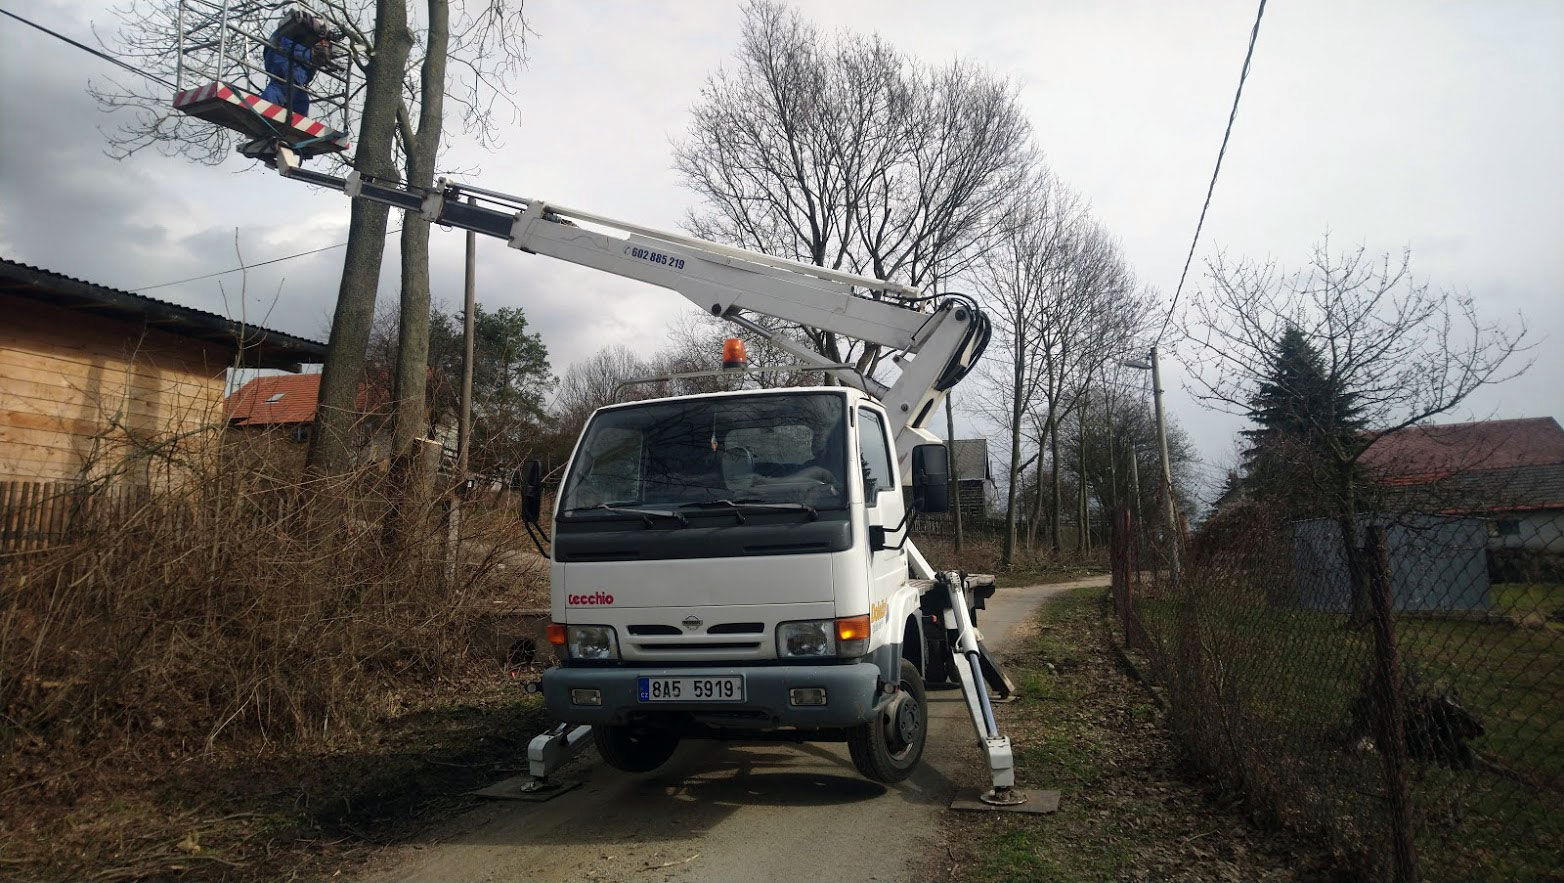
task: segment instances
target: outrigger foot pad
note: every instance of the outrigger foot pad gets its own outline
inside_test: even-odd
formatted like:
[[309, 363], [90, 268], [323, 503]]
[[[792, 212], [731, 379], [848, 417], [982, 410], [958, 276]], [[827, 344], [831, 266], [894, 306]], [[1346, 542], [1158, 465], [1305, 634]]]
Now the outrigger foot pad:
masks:
[[1036, 814], [1049, 814], [1057, 811], [1060, 803], [1060, 792], [1055, 790], [1020, 789], [1014, 788], [994, 788], [984, 792], [969, 789], [959, 793], [949, 806], [954, 810], [979, 811], [1003, 811]]
[[581, 781], [559, 782], [551, 782], [528, 775], [521, 775], [506, 779], [479, 790], [472, 792], [473, 796], [495, 799], [531, 802], [542, 802], [550, 800], [581, 785]]

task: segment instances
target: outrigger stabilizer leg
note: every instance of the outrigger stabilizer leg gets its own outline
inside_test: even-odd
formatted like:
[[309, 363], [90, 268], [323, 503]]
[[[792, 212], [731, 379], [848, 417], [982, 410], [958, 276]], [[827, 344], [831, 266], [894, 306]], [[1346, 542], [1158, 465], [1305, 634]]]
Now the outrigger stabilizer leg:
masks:
[[957, 675], [963, 696], [991, 773], [991, 787], [974, 801], [957, 798], [951, 807], [961, 809], [1005, 809], [1029, 812], [1050, 812], [1057, 808], [1058, 792], [1027, 791], [1015, 787], [1014, 754], [1009, 738], [999, 733], [988, 691], [990, 683], [1003, 696], [1014, 695], [1014, 685], [982, 645], [966, 601], [967, 579], [964, 574], [948, 570], [936, 575], [937, 589], [945, 602], [943, 617], [945, 628], [956, 636], [951, 647], [953, 669]]
[[585, 745], [591, 733], [591, 726], [560, 723], [530, 741], [528, 747], [529, 776], [519, 789], [525, 795], [533, 795], [532, 799], [548, 799], [574, 787], [575, 783], [564, 784], [550, 781], [549, 776], [556, 772]]
[[[530, 740], [527, 750], [528, 771], [526, 775], [514, 777], [475, 792], [479, 796], [504, 799], [538, 802], [549, 800], [579, 785], [579, 781], [566, 782], [556, 781], [551, 778], [575, 755], [585, 746], [591, 733], [591, 726], [560, 723]], [[526, 692], [537, 693], [537, 684], [528, 684]]]

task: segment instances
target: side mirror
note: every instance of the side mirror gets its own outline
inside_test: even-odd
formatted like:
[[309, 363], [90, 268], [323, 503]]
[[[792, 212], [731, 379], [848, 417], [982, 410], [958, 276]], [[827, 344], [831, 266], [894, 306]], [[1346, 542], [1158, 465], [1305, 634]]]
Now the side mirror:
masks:
[[535, 459], [528, 459], [521, 466], [521, 493], [520, 514], [523, 521], [529, 524], [537, 524], [541, 514], [543, 476], [541, 462]]
[[949, 511], [949, 472], [945, 444], [920, 444], [913, 449], [911, 462], [913, 497], [913, 506], [919, 511], [925, 513], [943, 513]]
[[870, 526], [868, 529], [869, 543], [871, 551], [881, 551], [891, 548], [888, 541], [886, 528], [882, 526]]

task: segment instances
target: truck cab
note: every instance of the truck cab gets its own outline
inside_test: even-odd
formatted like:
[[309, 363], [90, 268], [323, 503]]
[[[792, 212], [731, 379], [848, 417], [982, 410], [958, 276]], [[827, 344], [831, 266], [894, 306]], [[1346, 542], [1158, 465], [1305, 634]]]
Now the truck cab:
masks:
[[[646, 400], [599, 409], [587, 424], [564, 473], [553, 521], [550, 636], [562, 661], [543, 675], [542, 689], [550, 710], [565, 723], [591, 725], [599, 751], [609, 764], [634, 772], [657, 768], [687, 738], [821, 740], [846, 741], [859, 772], [880, 782], [900, 781], [917, 765], [928, 721], [922, 674], [925, 656], [918, 590], [909, 579], [906, 505], [887, 413], [873, 398], [845, 386], [744, 391]], [[942, 445], [913, 459], [944, 460]]]

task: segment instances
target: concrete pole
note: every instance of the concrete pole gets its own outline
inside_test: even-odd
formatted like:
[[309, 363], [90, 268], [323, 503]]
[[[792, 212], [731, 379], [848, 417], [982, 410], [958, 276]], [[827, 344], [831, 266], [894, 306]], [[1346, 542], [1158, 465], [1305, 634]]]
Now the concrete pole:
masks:
[[[455, 586], [460, 548], [460, 531], [463, 514], [462, 507], [469, 472], [475, 325], [475, 234], [469, 231], [466, 235], [464, 290], [463, 331], [464, 353], [458, 419], [458, 439], [455, 472], [458, 484], [455, 494], [448, 502], [446, 575], [449, 585]], [[469, 196], [468, 205], [476, 204], [476, 197]]]
[[1140, 518], [1140, 488], [1138, 480], [1138, 449], [1132, 442], [1129, 450], [1130, 456], [1129, 460], [1131, 495], [1131, 510], [1137, 526]]
[[[457, 469], [458, 476], [464, 483], [468, 475], [471, 437], [473, 372], [475, 344], [475, 233], [468, 231], [466, 235], [463, 339], [464, 348], [462, 381], [459, 410]], [[476, 197], [468, 196], [468, 205], [476, 205]]]
[[1150, 351], [1150, 361], [1152, 373], [1156, 423], [1160, 450], [1162, 477], [1162, 492], [1165, 503], [1166, 527], [1168, 531], [1167, 550], [1168, 554], [1171, 586], [1176, 590], [1180, 582], [1180, 562], [1179, 537], [1170, 465], [1163, 401], [1163, 388], [1160, 378], [1160, 366], [1157, 348], [1154, 344]]

